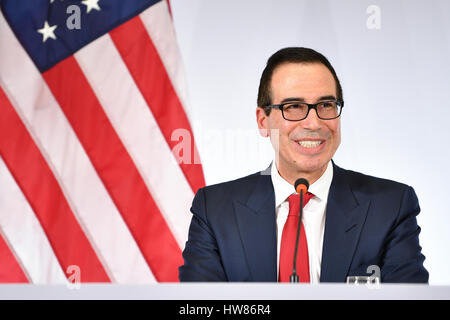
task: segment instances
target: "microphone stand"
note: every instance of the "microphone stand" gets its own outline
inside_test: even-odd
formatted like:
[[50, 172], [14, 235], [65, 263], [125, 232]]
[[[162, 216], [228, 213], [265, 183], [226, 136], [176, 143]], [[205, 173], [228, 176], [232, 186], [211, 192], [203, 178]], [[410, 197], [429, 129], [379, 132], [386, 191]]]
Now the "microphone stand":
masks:
[[298, 248], [300, 233], [301, 229], [303, 205], [303, 190], [304, 189], [300, 190], [300, 201], [299, 218], [297, 232], [296, 238], [296, 242], [294, 254], [293, 269], [293, 271], [290, 277], [290, 283], [298, 283], [299, 281], [299, 277], [296, 272], [296, 264]]

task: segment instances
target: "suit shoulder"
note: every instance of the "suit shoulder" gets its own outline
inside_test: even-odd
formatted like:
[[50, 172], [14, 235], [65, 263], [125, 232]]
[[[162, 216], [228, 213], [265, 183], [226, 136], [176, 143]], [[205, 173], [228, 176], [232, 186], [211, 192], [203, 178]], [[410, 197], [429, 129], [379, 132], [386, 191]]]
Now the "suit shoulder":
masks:
[[411, 187], [407, 184], [389, 179], [374, 176], [355, 171], [339, 168], [346, 176], [352, 187], [358, 190], [365, 191], [369, 193], [375, 192], [384, 191], [388, 193], [397, 192], [403, 192]]
[[261, 172], [257, 172], [252, 174], [239, 178], [232, 180], [214, 184], [206, 186], [202, 188], [203, 191], [207, 196], [222, 195], [226, 194], [231, 195], [237, 193], [246, 193], [246, 190], [250, 191], [255, 184], [256, 184], [258, 180], [261, 176]]
[[271, 179], [271, 176], [262, 175], [261, 172], [259, 172], [237, 179], [211, 185], [200, 188], [196, 194], [190, 211], [197, 214], [204, 214], [204, 220], [215, 221], [226, 216], [231, 212], [233, 212], [232, 208], [234, 201], [245, 203], [254, 190], [255, 187], [261, 179]]

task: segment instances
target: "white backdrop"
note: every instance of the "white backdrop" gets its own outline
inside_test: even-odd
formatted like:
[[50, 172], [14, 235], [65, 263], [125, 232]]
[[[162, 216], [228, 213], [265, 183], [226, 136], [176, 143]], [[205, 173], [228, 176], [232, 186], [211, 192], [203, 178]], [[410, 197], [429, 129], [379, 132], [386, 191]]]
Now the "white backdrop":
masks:
[[269, 56], [280, 48], [288, 46], [304, 46], [313, 48], [324, 54], [334, 66], [343, 86], [345, 105], [342, 116], [342, 143], [334, 158], [338, 166], [406, 183], [415, 188], [423, 212], [417, 217], [422, 230], [420, 239], [426, 259], [425, 264], [430, 273], [430, 284], [450, 284], [449, 264], [450, 260], [450, 223], [447, 182], [450, 178], [450, 167], [447, 163], [449, 157], [450, 79], [450, 0], [398, 0], [373, 1], [357, 0], [338, 1], [296, 0], [171, 0], [174, 22], [185, 68], [189, 98], [190, 117], [196, 137], [207, 184], [225, 181], [249, 174], [267, 167], [273, 156], [269, 141], [259, 137], [255, 117], [257, 89], [261, 73]]

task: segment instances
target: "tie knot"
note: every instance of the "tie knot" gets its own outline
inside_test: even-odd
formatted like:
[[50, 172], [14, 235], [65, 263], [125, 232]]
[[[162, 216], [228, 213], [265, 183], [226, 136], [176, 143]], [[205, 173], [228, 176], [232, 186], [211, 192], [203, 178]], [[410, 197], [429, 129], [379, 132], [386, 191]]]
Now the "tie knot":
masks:
[[[299, 212], [300, 204], [300, 194], [293, 194], [288, 197], [289, 205], [289, 215], [294, 215], [298, 216]], [[303, 197], [303, 207], [307, 204], [312, 197], [314, 197], [314, 194], [307, 192]]]

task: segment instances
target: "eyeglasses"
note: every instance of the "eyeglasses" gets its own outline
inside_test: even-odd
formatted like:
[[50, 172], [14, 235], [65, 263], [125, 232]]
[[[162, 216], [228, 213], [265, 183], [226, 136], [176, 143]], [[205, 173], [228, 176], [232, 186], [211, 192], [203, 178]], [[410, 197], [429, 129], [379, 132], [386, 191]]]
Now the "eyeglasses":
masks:
[[315, 109], [317, 115], [319, 119], [325, 120], [329, 120], [338, 118], [341, 114], [344, 103], [343, 101], [331, 100], [326, 101], [322, 101], [318, 103], [314, 104], [303, 103], [303, 102], [292, 101], [276, 105], [269, 105], [264, 108], [270, 108], [282, 110], [281, 111], [284, 119], [290, 121], [298, 121], [306, 119], [311, 109]]

